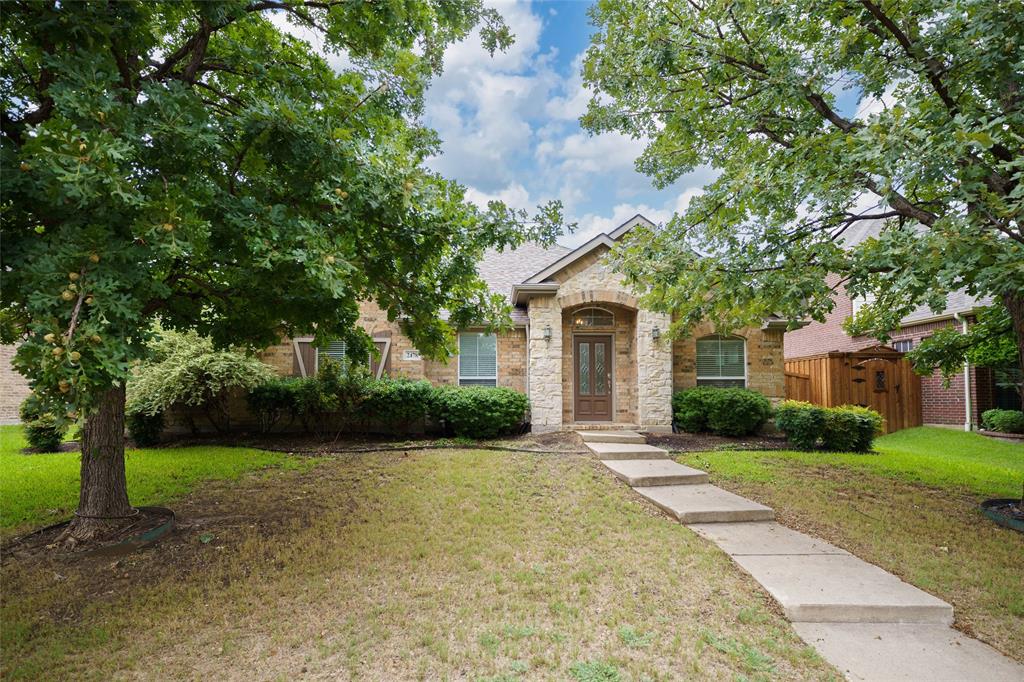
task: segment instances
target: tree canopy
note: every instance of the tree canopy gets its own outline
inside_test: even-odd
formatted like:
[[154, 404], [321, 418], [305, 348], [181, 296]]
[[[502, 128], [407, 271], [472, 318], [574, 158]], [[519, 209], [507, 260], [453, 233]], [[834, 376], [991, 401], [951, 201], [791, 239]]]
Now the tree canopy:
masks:
[[[1004, 304], [1011, 316], [1018, 346], [1024, 340], [1024, 4], [1018, 0], [923, 0], [897, 3], [886, 0], [799, 0], [784, 3], [747, 0], [599, 0], [591, 14], [599, 28], [585, 61], [585, 81], [596, 92], [583, 122], [593, 132], [618, 131], [650, 141], [636, 165], [663, 188], [697, 167], [713, 167], [717, 177], [661, 230], [637, 230], [614, 262], [643, 293], [647, 305], [676, 313], [675, 334], [706, 318], [725, 328], [739, 328], [775, 312], [791, 320], [822, 319], [834, 304], [835, 287], [843, 285], [852, 296], [875, 295], [875, 302], [853, 320], [849, 331], [885, 337], [918, 304], [942, 311], [949, 293], [960, 290]], [[869, 219], [882, 226], [875, 235], [854, 244], [845, 238]], [[846, 90], [861, 95], [859, 111], [844, 111], [838, 103]]]
[[[414, 343], [431, 356], [448, 355], [452, 327], [472, 320], [500, 323], [505, 303], [489, 294], [474, 272], [483, 249], [513, 245], [526, 238], [551, 239], [559, 209], [549, 205], [536, 222], [497, 203], [482, 211], [464, 201], [463, 188], [424, 168], [423, 161], [438, 150], [438, 137], [419, 122], [424, 88], [440, 69], [444, 48], [480, 24], [482, 40], [491, 50], [506, 46], [512, 37], [498, 15], [475, 2], [385, 0], [371, 3], [226, 0], [222, 2], [15, 3], [3, 11], [3, 250], [5, 337], [22, 341], [17, 362], [39, 389], [60, 398], [71, 411], [87, 406], [96, 391], [124, 378], [131, 362], [144, 354], [149, 319], [158, 317], [167, 327], [194, 328], [223, 344], [266, 345], [285, 335], [315, 332], [322, 338], [348, 336], [352, 348], [366, 347], [354, 326], [359, 299], [374, 299], [405, 326]], [[322, 53], [292, 34], [295, 30], [319, 37]]]

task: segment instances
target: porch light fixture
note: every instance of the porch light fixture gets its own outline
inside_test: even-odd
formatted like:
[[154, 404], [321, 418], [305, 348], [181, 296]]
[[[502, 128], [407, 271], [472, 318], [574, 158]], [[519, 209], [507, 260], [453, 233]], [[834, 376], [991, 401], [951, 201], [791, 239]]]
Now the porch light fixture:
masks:
[[654, 326], [652, 330], [652, 338], [656, 341], [660, 339], [661, 332], [659, 327], [658, 326]]
[[543, 330], [543, 337], [545, 341], [550, 341], [552, 338], [552, 330], [551, 326], [545, 326]]

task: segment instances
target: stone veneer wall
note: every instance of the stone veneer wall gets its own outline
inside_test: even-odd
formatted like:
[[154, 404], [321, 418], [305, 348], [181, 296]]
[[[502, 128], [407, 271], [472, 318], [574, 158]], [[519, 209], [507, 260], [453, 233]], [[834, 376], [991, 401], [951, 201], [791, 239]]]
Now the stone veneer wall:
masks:
[[636, 335], [637, 339], [637, 369], [639, 416], [640, 428], [651, 430], [671, 430], [672, 420], [671, 400], [673, 388], [673, 345], [665, 339], [654, 340], [654, 328], [656, 327], [663, 333], [667, 330], [671, 322], [670, 315], [641, 309], [637, 313]]
[[[763, 330], [756, 328], [749, 328], [736, 333], [746, 339], [747, 363], [747, 388], [758, 391], [775, 402], [785, 398], [784, 364], [783, 353], [783, 332], [779, 330]], [[699, 325], [689, 337], [676, 340], [672, 345], [673, 367], [672, 372], [674, 391], [696, 386], [695, 358], [696, 354], [696, 339], [714, 333], [714, 329], [709, 325]]]
[[[561, 309], [552, 296], [534, 298], [530, 301], [528, 312], [530, 322], [528, 343], [529, 351], [529, 392], [533, 430], [538, 432], [556, 430], [561, 426], [563, 405], [562, 388], [562, 336]], [[545, 328], [551, 328], [552, 337], [548, 340], [543, 337]]]

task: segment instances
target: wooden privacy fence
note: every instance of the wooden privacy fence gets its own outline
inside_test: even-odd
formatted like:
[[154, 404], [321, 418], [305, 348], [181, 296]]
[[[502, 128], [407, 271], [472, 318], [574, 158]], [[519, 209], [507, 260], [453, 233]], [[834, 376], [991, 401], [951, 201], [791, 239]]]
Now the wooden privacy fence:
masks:
[[921, 425], [922, 421], [920, 377], [914, 373], [911, 363], [899, 352], [885, 346], [877, 346], [854, 352], [833, 352], [785, 361], [785, 385], [787, 398], [804, 401], [827, 407], [850, 404], [868, 407], [877, 411], [885, 418], [885, 433]]

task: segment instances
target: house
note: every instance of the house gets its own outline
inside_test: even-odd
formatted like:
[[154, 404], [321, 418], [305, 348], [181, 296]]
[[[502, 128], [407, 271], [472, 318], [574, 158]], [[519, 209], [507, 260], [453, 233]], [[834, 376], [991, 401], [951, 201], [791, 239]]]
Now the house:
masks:
[[19, 409], [21, 402], [32, 392], [26, 379], [14, 369], [12, 363], [16, 349], [16, 345], [0, 345], [0, 425], [15, 424], [19, 422]]
[[[423, 359], [401, 331], [374, 302], [363, 302], [359, 324], [371, 335], [382, 357], [370, 361], [373, 374], [427, 379], [436, 384], [471, 386], [506, 386], [529, 394], [533, 430], [538, 431], [607, 426], [653, 430], [672, 429], [671, 396], [674, 391], [698, 385], [741, 386], [756, 390], [775, 401], [784, 398], [783, 337], [787, 322], [769, 318], [759, 327], [737, 330], [730, 336], [717, 336], [709, 326], [697, 329], [691, 337], [670, 342], [664, 335], [670, 324], [670, 316], [643, 308], [619, 275], [604, 265], [602, 256], [637, 224], [652, 224], [639, 214], [609, 233], [599, 235], [575, 249], [527, 244], [513, 251], [487, 253], [478, 270], [492, 291], [505, 295], [513, 306], [513, 331], [490, 336], [479, 328], [458, 331], [458, 353], [446, 363]], [[296, 339], [268, 349], [262, 358], [283, 374], [310, 375], [316, 371], [320, 353], [341, 357], [345, 349], [337, 343], [320, 352], [306, 339]]]
[[[997, 387], [993, 369], [967, 366], [964, 370], [951, 379], [947, 387], [940, 372], [921, 378], [921, 414], [925, 425], [958, 426], [970, 430], [980, 424], [981, 413], [994, 407], [1020, 408], [1014, 390]], [[785, 360], [790, 361], [824, 353], [857, 351], [877, 345], [878, 340], [872, 337], [847, 335], [842, 326], [845, 320], [855, 314], [861, 305], [867, 305], [871, 301], [855, 300], [848, 295], [836, 276], [830, 276], [829, 283], [836, 287], [835, 306], [824, 322], [813, 322], [786, 335]], [[987, 299], [977, 299], [962, 292], [953, 292], [948, 296], [945, 309], [940, 313], [934, 313], [926, 306], [921, 306], [902, 319], [900, 328], [891, 332], [890, 348], [903, 352], [910, 351], [938, 329], [952, 325], [966, 327], [974, 322], [977, 310], [992, 303]], [[875, 235], [882, 229], [882, 221], [863, 221], [849, 230], [846, 236], [846, 244], [853, 244]]]

